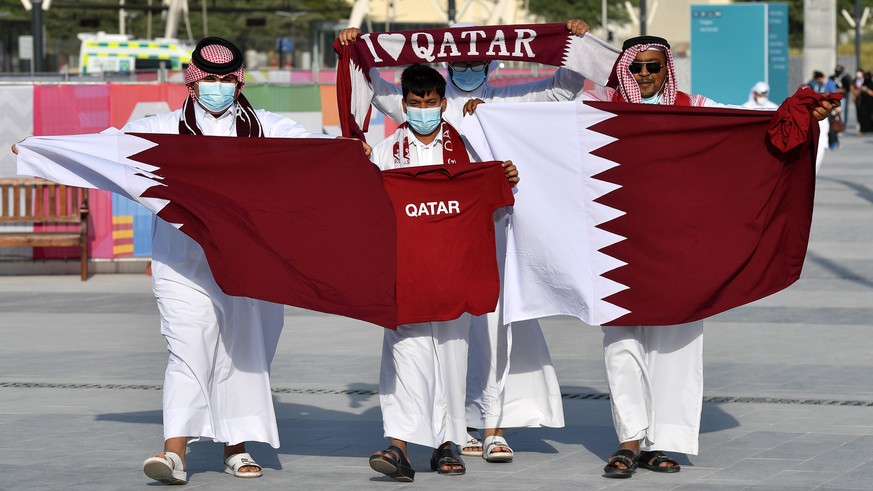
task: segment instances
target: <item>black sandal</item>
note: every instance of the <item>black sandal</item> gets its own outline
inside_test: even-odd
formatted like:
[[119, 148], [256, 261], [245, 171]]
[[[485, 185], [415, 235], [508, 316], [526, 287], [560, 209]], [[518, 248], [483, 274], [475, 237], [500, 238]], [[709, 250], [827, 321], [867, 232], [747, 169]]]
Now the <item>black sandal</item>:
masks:
[[[673, 473], [678, 472], [682, 469], [678, 462], [659, 451], [648, 451], [640, 454], [638, 458], [638, 466], [651, 471], [665, 473]], [[659, 465], [663, 463], [669, 463], [673, 465], [664, 467]]]
[[[603, 477], [610, 478], [631, 478], [637, 467], [637, 460], [634, 452], [627, 449], [619, 449], [610, 456], [604, 469]], [[625, 465], [626, 468], [622, 469], [615, 465], [619, 463]]]
[[[440, 474], [447, 475], [461, 475], [465, 474], [466, 469], [465, 465], [457, 451], [451, 443], [448, 447], [441, 449], [435, 449], [432, 455], [430, 462], [431, 469]], [[462, 468], [453, 468], [450, 466], [457, 466], [458, 464]]]
[[372, 469], [400, 482], [414, 482], [415, 471], [399, 447], [392, 445], [382, 452], [384, 454], [374, 453], [369, 459], [369, 464]]

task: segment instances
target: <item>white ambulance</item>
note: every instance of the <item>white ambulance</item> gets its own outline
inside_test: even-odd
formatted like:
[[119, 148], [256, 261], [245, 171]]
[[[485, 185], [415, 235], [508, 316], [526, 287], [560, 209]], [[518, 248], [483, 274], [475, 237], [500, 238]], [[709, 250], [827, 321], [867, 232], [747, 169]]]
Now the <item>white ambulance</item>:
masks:
[[169, 71], [182, 71], [190, 61], [190, 54], [193, 48], [185, 45], [174, 39], [137, 40], [131, 39], [129, 35], [99, 33], [81, 33], [77, 35], [81, 42], [79, 65], [81, 74], [95, 74], [105, 72], [128, 73], [138, 70], [159, 70], [162, 64]]

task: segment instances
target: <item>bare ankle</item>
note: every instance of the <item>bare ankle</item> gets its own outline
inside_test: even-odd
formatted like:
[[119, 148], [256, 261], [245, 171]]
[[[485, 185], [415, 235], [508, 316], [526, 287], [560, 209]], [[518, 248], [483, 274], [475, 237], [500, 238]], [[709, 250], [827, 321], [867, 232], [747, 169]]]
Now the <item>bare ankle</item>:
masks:
[[238, 443], [240, 444], [230, 445], [224, 444], [224, 455], [225, 459], [233, 455], [246, 452], [245, 443]]
[[618, 449], [628, 450], [633, 451], [635, 455], [640, 453], [640, 440], [621, 442]]

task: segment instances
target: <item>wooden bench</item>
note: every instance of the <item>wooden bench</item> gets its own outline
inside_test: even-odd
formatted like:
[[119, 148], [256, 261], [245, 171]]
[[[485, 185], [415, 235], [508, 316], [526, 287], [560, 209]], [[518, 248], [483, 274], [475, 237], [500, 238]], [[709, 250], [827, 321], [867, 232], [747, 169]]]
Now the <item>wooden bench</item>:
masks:
[[88, 204], [88, 190], [59, 184], [39, 178], [0, 178], [0, 224], [67, 225], [61, 229], [69, 228], [74, 230], [66, 231], [5, 231], [0, 227], [0, 247], [62, 247], [79, 246], [81, 255], [81, 278], [84, 282], [88, 276], [88, 253], [87, 248], [88, 230], [87, 226]]

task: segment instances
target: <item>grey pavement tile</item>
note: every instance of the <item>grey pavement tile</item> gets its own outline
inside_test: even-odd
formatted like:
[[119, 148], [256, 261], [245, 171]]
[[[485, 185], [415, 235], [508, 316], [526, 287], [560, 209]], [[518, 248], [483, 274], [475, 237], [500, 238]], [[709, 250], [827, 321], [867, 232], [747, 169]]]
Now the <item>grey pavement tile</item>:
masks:
[[[578, 399], [566, 397], [563, 400], [566, 426], [581, 424], [588, 426], [595, 422], [598, 423], [594, 426], [605, 426], [612, 427], [610, 404], [608, 398], [591, 399]], [[563, 393], [575, 394], [586, 388], [566, 386], [562, 384], [561, 387]], [[552, 429], [546, 428], [539, 428], [545, 431], [553, 431]], [[604, 418], [604, 408], [606, 411], [606, 418]]]
[[138, 292], [124, 293], [98, 292], [77, 292], [59, 293], [49, 296], [42, 292], [4, 292], [0, 297], [0, 311], [4, 312], [49, 314], [54, 313], [67, 315], [80, 314], [142, 314], [154, 316], [156, 308], [156, 300]]
[[823, 489], [821, 486], [809, 486], [794, 484], [787, 485], [771, 484], [765, 485], [750, 485], [742, 488], [747, 491], [815, 491]]
[[740, 485], [728, 482], [710, 481], [703, 483], [696, 483], [679, 486], [673, 489], [677, 490], [700, 491], [739, 491], [747, 489], [747, 485]]
[[[846, 413], [844, 413], [837, 418], [831, 419], [828, 417], [829, 411], [823, 409], [819, 411], [811, 411], [801, 416], [789, 419], [770, 425], [770, 429], [774, 431], [784, 431], [789, 432], [808, 431], [820, 434], [863, 435], [873, 433], [873, 426], [867, 425], [862, 425], [862, 421], [853, 421], [846, 419]], [[868, 412], [873, 412], [868, 409]]]
[[858, 436], [825, 434], [816, 433], [804, 435], [766, 451], [756, 454], [755, 458], [766, 458], [796, 460], [805, 460], [812, 459], [830, 450], [843, 445], [856, 438]]
[[822, 484], [822, 489], [842, 489], [847, 490], [864, 489], [868, 490], [873, 488], [873, 480], [870, 479], [873, 474], [873, 463], [867, 462], [848, 471]]
[[[788, 296], [788, 302], [795, 303], [802, 306], [801, 300], [811, 298], [817, 298], [818, 293], [829, 296], [837, 294], [841, 292], [845, 292], [849, 295], [855, 295], [859, 291], [867, 294], [870, 290], [869, 286], [865, 283], [866, 279], [847, 278], [843, 278], [832, 276], [822, 276], [818, 277], [810, 274], [807, 275], [801, 274], [801, 280], [792, 285], [782, 293], [778, 294]], [[830, 325], [826, 324], [823, 326], [818, 324], [819, 329]], [[866, 303], [858, 303], [857, 305], [866, 305]]]
[[706, 453], [712, 449], [721, 447], [725, 444], [739, 437], [750, 433], [750, 431], [739, 428], [733, 429], [725, 429], [711, 430], [702, 428], [699, 440], [699, 453], [702, 454]]
[[567, 443], [550, 440], [547, 438], [536, 438], [533, 433], [530, 438], [522, 439], [512, 435], [507, 436], [507, 440], [517, 456], [553, 456], [565, 452], [571, 452], [578, 451], [579, 447], [578, 443], [574, 444]]
[[832, 387], [832, 393], [842, 394], [844, 399], [854, 399], [857, 392], [870, 393], [869, 385], [873, 380], [873, 374], [860, 371], [854, 366], [839, 367], [802, 366], [797, 368], [803, 371], [795, 377], [786, 380], [782, 387], [786, 390], [809, 390], [814, 393], [818, 392], [817, 388], [822, 387], [826, 388]]
[[842, 447], [856, 451], [863, 454], [863, 460], [866, 462], [873, 458], [873, 435], [859, 435], [858, 437], [846, 443]]
[[851, 490], [864, 490], [869, 491], [871, 487], [869, 479], [863, 480], [852, 482], [846, 482], [826, 483], [815, 489], [819, 490], [848, 491]]
[[863, 464], [868, 464], [873, 462], [873, 456], [868, 450], [867, 446], [860, 446], [851, 442], [850, 443], [828, 450], [820, 454], [813, 458], [805, 460], [791, 467], [791, 470], [804, 471], [827, 472], [847, 472]]
[[[788, 367], [761, 363], [761, 360], [747, 360], [740, 363], [734, 360], [729, 362], [709, 361], [705, 367], [705, 380], [721, 380], [727, 384], [733, 383], [766, 384], [775, 384], [784, 382], [792, 373], [792, 367]], [[705, 360], [709, 360], [713, 356], [705, 356]]]
[[705, 374], [704, 397], [727, 396], [750, 397], [764, 397], [772, 395], [777, 392], [780, 387], [782, 382], [778, 380], [769, 381], [754, 380], [753, 376], [738, 374], [730, 367], [725, 367], [725, 371], [715, 372], [711, 371]]
[[758, 453], [747, 448], [727, 447], [723, 445], [701, 451], [697, 456], [687, 456], [694, 468], [701, 469], [720, 470], [731, 466], [748, 458], [751, 454]]
[[768, 450], [794, 440], [801, 436], [801, 433], [785, 433], [774, 431], [753, 431], [753, 432], [742, 435], [724, 444], [719, 448], [732, 448], [754, 450]]
[[727, 431], [739, 427], [739, 422], [736, 416], [724, 410], [720, 404], [712, 404], [704, 403], [701, 418], [701, 433], [710, 433]]
[[[4, 375], [5, 381], [35, 381], [56, 379], [58, 373], [64, 373], [64, 377], [71, 383], [113, 384], [126, 383], [144, 376], [153, 376], [152, 384], [160, 385], [163, 372], [159, 367], [161, 363], [166, 363], [166, 355], [156, 355], [152, 353], [131, 353], [127, 355], [127, 363], [119, 365], [117, 354], [96, 351], [76, 351], [46, 354], [47, 362], [34, 369], [27, 368], [32, 364], [25, 359], [34, 357], [34, 353], [4, 353], [0, 358], [0, 372]], [[153, 368], [147, 373], [143, 373], [144, 366]]]
[[[673, 489], [694, 483], [708, 482], [710, 477], [715, 471], [711, 469], [694, 467], [679, 459], [682, 466], [681, 472], [675, 473], [660, 473], [654, 472], [644, 469], [638, 469], [632, 478], [624, 482], [632, 485], [636, 489]], [[624, 488], [623, 484], [620, 488]]]
[[536, 475], [557, 476], [568, 474], [576, 474], [590, 476], [600, 476], [604, 465], [598, 457], [586, 452], [580, 452], [576, 451], [556, 454], [550, 454], [541, 458], [535, 458], [529, 454], [516, 452], [514, 463], [502, 465], [488, 464], [482, 458], [471, 457], [464, 460], [472, 463], [474, 467], [483, 469], [487, 471], [505, 474], [510, 473], [514, 474], [523, 473], [534, 470]]
[[[743, 415], [741, 421], [743, 427], [752, 430], [756, 433], [766, 433], [771, 426], [785, 419], [800, 414], [806, 413], [809, 409], [800, 405], [755, 404], [754, 409]], [[778, 431], [773, 433], [781, 434]], [[759, 434], [758, 438], [762, 437]]]
[[[776, 307], [762, 307], [748, 306], [741, 309], [736, 309], [718, 315], [717, 320], [724, 322], [737, 322], [741, 321], [768, 322], [805, 323], [816, 322], [824, 325], [843, 324], [862, 325], [870, 320], [871, 308], [866, 306], [851, 308], [816, 307], [812, 308], [794, 307], [790, 308]], [[866, 261], [857, 261], [856, 264], [846, 265], [854, 274], [858, 274], [865, 278], [873, 278], [873, 266]]]
[[739, 481], [751, 484], [756, 483], [771, 476], [775, 473], [785, 470], [799, 463], [799, 460], [776, 459], [768, 459], [752, 457], [740, 461], [730, 466], [708, 475], [708, 479], [727, 481]]
[[828, 426], [829, 422], [822, 414], [828, 414], [827, 407], [808, 405], [803, 413], [795, 413], [781, 420], [773, 421], [768, 421], [764, 424], [753, 427], [750, 423], [746, 428], [749, 429], [759, 429], [782, 433], [804, 433], [808, 432], [823, 433], [848, 434], [855, 433], [852, 431], [832, 431], [832, 427]]
[[762, 489], [771, 488], [813, 489], [841, 476], [842, 472], [809, 471], [789, 469], [774, 473], [772, 476], [759, 482], [756, 486]]
[[837, 423], [830, 425], [821, 425], [818, 429], [818, 431], [822, 432], [838, 434], [859, 435], [869, 436], [873, 435], [873, 427], [869, 426], [855, 426], [847, 424], [845, 425], [835, 424]]

